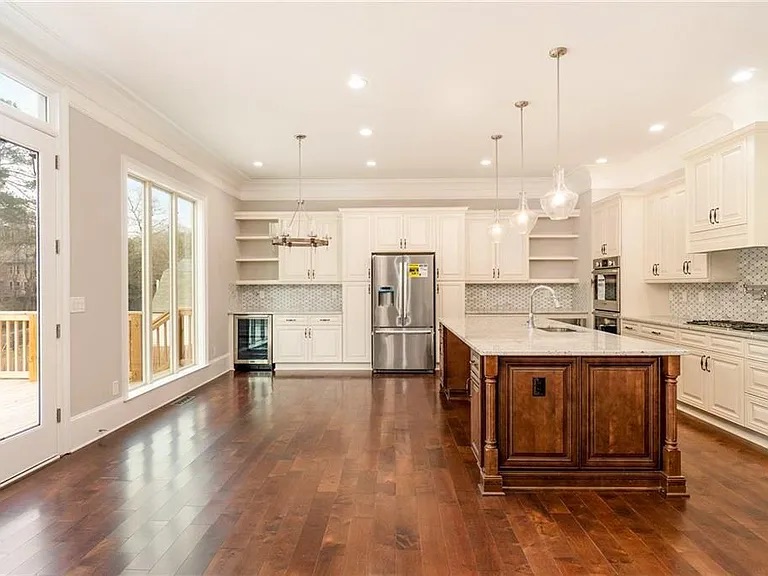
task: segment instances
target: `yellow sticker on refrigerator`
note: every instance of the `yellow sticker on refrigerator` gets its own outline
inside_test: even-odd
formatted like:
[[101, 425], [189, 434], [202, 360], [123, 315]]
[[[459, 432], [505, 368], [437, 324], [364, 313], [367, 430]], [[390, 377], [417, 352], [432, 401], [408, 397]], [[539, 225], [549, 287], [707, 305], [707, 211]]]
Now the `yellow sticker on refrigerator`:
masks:
[[409, 278], [426, 278], [429, 276], [428, 271], [428, 264], [424, 264], [408, 263], [408, 274]]

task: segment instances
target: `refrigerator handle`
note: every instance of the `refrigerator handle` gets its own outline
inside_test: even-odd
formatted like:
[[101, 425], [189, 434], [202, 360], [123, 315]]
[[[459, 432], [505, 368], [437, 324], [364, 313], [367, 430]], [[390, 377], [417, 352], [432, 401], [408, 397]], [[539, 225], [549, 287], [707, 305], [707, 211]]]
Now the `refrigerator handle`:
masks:
[[403, 327], [402, 319], [403, 317], [403, 279], [404, 257], [396, 257], [396, 270], [398, 270], [398, 283], [395, 302], [396, 302], [396, 310], [395, 327]]
[[409, 258], [405, 257], [403, 259], [403, 296], [404, 300], [403, 311], [403, 317], [402, 326], [405, 327], [409, 326], [411, 322], [410, 314], [411, 286], [411, 280], [408, 274], [408, 270]]

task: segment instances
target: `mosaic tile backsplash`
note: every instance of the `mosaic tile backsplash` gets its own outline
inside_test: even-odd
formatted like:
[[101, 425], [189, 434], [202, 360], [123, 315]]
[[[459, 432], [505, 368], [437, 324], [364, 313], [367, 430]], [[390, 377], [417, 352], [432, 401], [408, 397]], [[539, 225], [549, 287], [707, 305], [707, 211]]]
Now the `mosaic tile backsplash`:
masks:
[[768, 300], [762, 301], [757, 297], [746, 293], [743, 285], [768, 285], [768, 246], [739, 250], [739, 265], [740, 283], [674, 284], [670, 286], [670, 310], [673, 315], [691, 319], [728, 319], [768, 323]]
[[266, 311], [276, 313], [300, 314], [307, 313], [342, 313], [342, 285], [282, 285], [275, 285], [239, 286], [236, 291], [236, 296], [231, 304], [237, 308], [235, 311], [247, 312], [252, 311]]
[[[530, 294], [534, 286], [530, 284], [466, 284], [465, 305], [467, 313], [508, 312], [528, 312]], [[586, 305], [581, 305], [581, 291], [577, 285], [556, 285], [552, 286], [561, 304], [562, 309], [556, 309], [551, 296], [547, 291], [539, 291], [534, 297], [534, 306], [537, 311], [576, 311], [587, 310]]]

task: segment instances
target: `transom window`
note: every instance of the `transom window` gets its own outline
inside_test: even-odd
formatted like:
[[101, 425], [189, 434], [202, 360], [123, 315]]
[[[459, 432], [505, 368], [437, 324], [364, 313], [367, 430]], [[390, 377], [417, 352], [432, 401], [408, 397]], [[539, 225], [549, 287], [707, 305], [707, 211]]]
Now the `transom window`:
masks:
[[39, 120], [45, 122], [49, 122], [48, 101], [47, 96], [4, 73], [0, 72], [0, 104], [10, 107]]
[[196, 304], [197, 292], [197, 202], [191, 198], [167, 189], [152, 181], [130, 173], [127, 177], [126, 195], [128, 284], [128, 323], [129, 391], [173, 374], [198, 362], [197, 337], [198, 312]]

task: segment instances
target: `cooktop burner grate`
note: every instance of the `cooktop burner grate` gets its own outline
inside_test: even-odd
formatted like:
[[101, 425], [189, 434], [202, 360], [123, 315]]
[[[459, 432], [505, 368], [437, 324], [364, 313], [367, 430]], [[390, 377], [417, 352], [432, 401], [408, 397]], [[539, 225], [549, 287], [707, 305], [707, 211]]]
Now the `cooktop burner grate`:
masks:
[[722, 328], [742, 331], [757, 332], [768, 332], [768, 324], [742, 321], [728, 320], [693, 320], [687, 322], [687, 324]]

